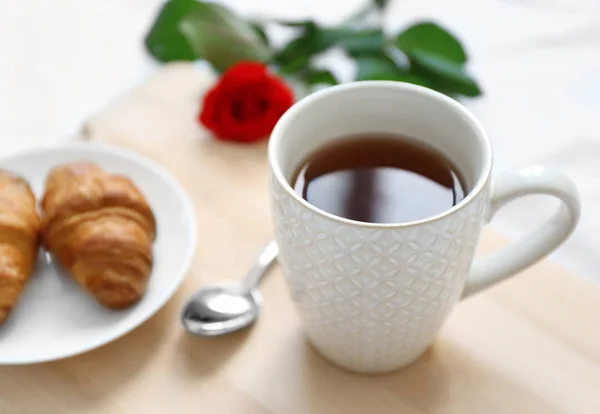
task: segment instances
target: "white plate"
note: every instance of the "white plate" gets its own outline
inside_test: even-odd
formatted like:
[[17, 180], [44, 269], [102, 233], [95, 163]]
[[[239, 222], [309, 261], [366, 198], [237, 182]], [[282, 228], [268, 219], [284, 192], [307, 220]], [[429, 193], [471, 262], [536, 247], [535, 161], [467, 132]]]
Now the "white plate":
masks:
[[153, 247], [154, 263], [146, 293], [141, 301], [129, 309], [122, 311], [113, 311], [103, 308], [67, 275], [59, 271], [49, 260], [45, 252], [41, 251], [36, 268], [11, 315], [0, 329], [0, 364], [25, 364], [60, 359], [88, 351], [114, 340], [127, 333], [145, 321], [164, 305], [182, 282], [190, 265], [196, 247], [196, 227], [192, 206], [185, 192], [175, 178], [153, 161], [131, 152], [106, 146], [82, 143], [77, 143], [35, 150], [15, 155], [0, 161], [0, 168], [11, 170], [27, 179], [38, 197], [42, 194], [44, 181], [50, 169], [59, 164], [76, 160], [89, 160], [97, 163], [109, 172], [121, 173], [131, 178], [145, 195], [156, 216], [157, 226], [157, 237]]

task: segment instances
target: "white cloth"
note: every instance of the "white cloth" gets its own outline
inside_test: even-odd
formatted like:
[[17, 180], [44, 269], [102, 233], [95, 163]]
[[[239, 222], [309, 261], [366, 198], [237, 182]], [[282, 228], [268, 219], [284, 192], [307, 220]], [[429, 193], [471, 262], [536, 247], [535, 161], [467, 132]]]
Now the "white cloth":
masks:
[[[496, 153], [496, 170], [530, 163], [556, 164], [567, 169], [579, 185], [584, 205], [582, 221], [575, 235], [553, 256], [580, 274], [600, 281], [600, 214], [600, 162], [600, 129], [594, 120], [600, 110], [600, 0], [392, 0], [386, 19], [386, 28], [391, 33], [419, 18], [436, 19], [459, 35], [467, 46], [471, 59], [471, 69], [485, 90], [485, 97], [467, 103], [489, 131]], [[67, 140], [85, 118], [144, 79], [158, 67], [144, 51], [142, 40], [162, 0], [28, 0], [0, 2], [0, 155], [24, 148]], [[340, 21], [368, 0], [228, 0], [228, 4], [241, 13], [286, 18], [314, 17], [325, 24]], [[534, 198], [507, 207], [493, 222], [494, 228], [516, 237], [550, 212], [545, 199]], [[340, 73], [352, 70], [340, 63], [335, 69]]]

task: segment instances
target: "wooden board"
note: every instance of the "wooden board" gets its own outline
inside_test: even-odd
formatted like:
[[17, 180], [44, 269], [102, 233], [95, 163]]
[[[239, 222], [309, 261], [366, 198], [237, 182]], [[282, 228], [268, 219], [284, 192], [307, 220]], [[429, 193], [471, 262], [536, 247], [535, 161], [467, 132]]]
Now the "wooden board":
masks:
[[[446, 413], [469, 414], [514, 413], [600, 413], [600, 289], [548, 261], [542, 263], [491, 290], [458, 305], [432, 348], [416, 363], [401, 372], [381, 376], [364, 376], [348, 373], [327, 363], [303, 339], [301, 329], [278, 269], [268, 276], [262, 287], [265, 301], [263, 316], [253, 328], [227, 337], [201, 338], [188, 335], [179, 324], [179, 313], [186, 298], [197, 288], [212, 281], [241, 278], [272, 233], [268, 203], [265, 143], [245, 146], [218, 142], [209, 138], [195, 122], [200, 96], [212, 80], [187, 63], [164, 67], [154, 78], [91, 119], [82, 131], [82, 138], [130, 147], [160, 161], [179, 178], [194, 200], [198, 221], [199, 246], [189, 277], [173, 299], [152, 319], [122, 339], [87, 354], [56, 362], [30, 366], [0, 367], [0, 414], [58, 413], [282, 413]], [[489, 231], [483, 237], [482, 250], [492, 250], [505, 243], [501, 238]]]

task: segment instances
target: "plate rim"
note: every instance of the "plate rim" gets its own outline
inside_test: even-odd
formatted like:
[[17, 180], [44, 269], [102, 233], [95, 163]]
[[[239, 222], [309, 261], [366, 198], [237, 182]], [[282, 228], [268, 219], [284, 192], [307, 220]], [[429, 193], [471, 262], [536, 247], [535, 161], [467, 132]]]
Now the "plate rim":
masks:
[[163, 308], [181, 286], [190, 270], [197, 246], [197, 222], [192, 202], [187, 192], [176, 177], [160, 164], [151, 158], [132, 150], [109, 144], [89, 142], [67, 142], [58, 144], [44, 145], [13, 152], [0, 156], [0, 168], [2, 163], [15, 158], [56, 151], [69, 151], [82, 150], [114, 155], [131, 160], [156, 173], [173, 189], [183, 203], [186, 218], [189, 222], [188, 233], [190, 241], [179, 271], [176, 277], [172, 277], [174, 283], [149, 311], [133, 318], [131, 322], [125, 325], [112, 334], [80, 347], [75, 347], [65, 352], [60, 352], [50, 356], [4, 359], [0, 353], [0, 365], [27, 365], [60, 360], [86, 353], [110, 343], [128, 334], [154, 316], [159, 310]]

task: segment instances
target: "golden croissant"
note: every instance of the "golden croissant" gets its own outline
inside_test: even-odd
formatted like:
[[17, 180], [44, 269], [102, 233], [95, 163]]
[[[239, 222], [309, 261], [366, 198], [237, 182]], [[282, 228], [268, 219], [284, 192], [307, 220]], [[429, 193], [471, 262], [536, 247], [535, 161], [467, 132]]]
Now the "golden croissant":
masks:
[[155, 238], [156, 226], [154, 215], [145, 198], [132, 181], [124, 176], [108, 173], [94, 163], [76, 162], [55, 167], [47, 178], [41, 206], [44, 216], [42, 220], [42, 243], [70, 273], [75, 280], [94, 296], [99, 303], [109, 308], [120, 309], [132, 305], [143, 296], [152, 267], [152, 244]]
[[39, 236], [40, 220], [36, 207], [36, 201], [28, 182], [10, 173], [0, 170], [0, 325], [4, 322], [17, 301], [29, 277], [36, 259], [39, 246]]

